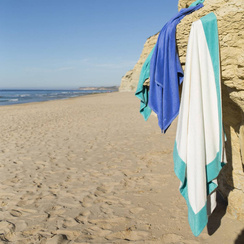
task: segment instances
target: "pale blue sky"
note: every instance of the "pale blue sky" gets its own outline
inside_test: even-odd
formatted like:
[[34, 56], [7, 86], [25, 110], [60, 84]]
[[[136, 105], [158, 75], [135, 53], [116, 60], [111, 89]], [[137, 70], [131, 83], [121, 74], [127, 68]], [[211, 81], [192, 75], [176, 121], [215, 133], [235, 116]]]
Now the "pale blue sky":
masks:
[[167, 21], [177, 13], [178, 0], [61, 0], [0, 0], [0, 89], [5, 88], [77, 88], [81, 86], [96, 86], [119, 85], [122, 77], [127, 71], [133, 68], [139, 57], [146, 39], [159, 31]]

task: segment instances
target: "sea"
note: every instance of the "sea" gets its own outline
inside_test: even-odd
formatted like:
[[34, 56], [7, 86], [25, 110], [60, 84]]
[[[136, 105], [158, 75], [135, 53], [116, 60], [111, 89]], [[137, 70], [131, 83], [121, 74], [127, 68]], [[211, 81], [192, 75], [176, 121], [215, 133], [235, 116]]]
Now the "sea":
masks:
[[91, 94], [102, 93], [112, 92], [112, 90], [19, 90], [9, 89], [11, 90], [3, 89], [5, 90], [0, 90], [0, 106], [6, 105], [23, 104], [23, 103], [40, 102], [54, 100], [71, 98], [76, 97], [83, 96]]

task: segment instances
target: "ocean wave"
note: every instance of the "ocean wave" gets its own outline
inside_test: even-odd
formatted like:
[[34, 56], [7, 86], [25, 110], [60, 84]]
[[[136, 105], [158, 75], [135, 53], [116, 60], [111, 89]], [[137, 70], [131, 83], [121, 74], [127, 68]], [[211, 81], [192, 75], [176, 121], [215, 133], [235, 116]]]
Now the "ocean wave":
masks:
[[102, 93], [107, 91], [91, 90], [85, 90], [87, 91], [79, 90], [9, 90], [0, 93], [0, 105], [8, 105], [20, 103], [24, 103], [37, 102], [52, 100], [61, 99], [66, 99], [72, 97], [84, 96], [85, 95], [97, 93]]

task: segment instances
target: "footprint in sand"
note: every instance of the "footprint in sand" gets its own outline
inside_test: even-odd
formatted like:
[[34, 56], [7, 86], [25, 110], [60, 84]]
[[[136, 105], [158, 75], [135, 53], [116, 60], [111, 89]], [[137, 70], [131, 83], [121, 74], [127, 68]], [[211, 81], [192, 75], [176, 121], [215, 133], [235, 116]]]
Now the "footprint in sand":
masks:
[[77, 221], [75, 221], [75, 219], [68, 217], [64, 219], [62, 224], [63, 228], [73, 227], [74, 226], [78, 225]]
[[65, 244], [70, 242], [71, 241], [67, 240], [66, 236], [62, 235], [54, 235], [52, 238], [48, 239], [47, 240], [46, 244]]
[[94, 226], [90, 227], [84, 230], [83, 233], [85, 233], [95, 237], [104, 237], [110, 234], [113, 231], [108, 230], [104, 230], [97, 226]]
[[88, 218], [91, 213], [89, 210], [85, 210], [81, 212], [80, 213], [76, 218], [75, 216], [75, 221], [79, 223], [86, 224], [87, 224], [88, 220]]
[[10, 214], [14, 217], [20, 217], [22, 214], [22, 212], [14, 209], [13, 208], [10, 212]]
[[15, 236], [14, 233], [15, 229], [15, 225], [13, 223], [6, 221], [1, 221], [0, 224], [0, 240], [8, 242], [13, 240]]
[[181, 244], [180, 243], [184, 244], [183, 240], [183, 236], [182, 236], [175, 234], [171, 233], [169, 234], [165, 234], [162, 236], [163, 242], [165, 244], [172, 244], [177, 243]]
[[110, 217], [114, 216], [114, 213], [112, 209], [107, 206], [109, 205], [103, 205], [100, 207], [100, 211], [105, 214], [106, 214], [106, 216]]
[[113, 239], [113, 241], [117, 239], [121, 240], [132, 241], [146, 241], [149, 235], [149, 233], [144, 231], [135, 231], [125, 230], [127, 231], [122, 231], [113, 233], [106, 236], [105, 238], [112, 241]]

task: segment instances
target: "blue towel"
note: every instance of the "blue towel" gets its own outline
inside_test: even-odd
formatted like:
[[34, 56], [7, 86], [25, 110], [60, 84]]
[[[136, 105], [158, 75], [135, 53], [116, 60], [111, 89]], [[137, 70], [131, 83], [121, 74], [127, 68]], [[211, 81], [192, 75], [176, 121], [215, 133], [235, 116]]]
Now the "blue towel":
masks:
[[158, 123], [161, 130], [165, 133], [167, 129], [175, 118], [176, 118], [179, 112], [180, 101], [179, 96], [179, 86], [183, 80], [183, 71], [179, 59], [176, 46], [176, 27], [179, 22], [187, 15], [203, 7], [203, 4], [198, 4], [197, 6], [181, 9], [176, 16], [169, 21], [165, 25], [160, 32], [151, 61], [150, 66], [150, 79], [149, 102], [149, 107], [157, 114], [158, 118]]
[[140, 107], [140, 112], [143, 116], [146, 122], [149, 117], [151, 113], [151, 109], [148, 105], [148, 91], [149, 93], [148, 87], [147, 87], [143, 85], [145, 81], [145, 80], [149, 78], [150, 67], [150, 63], [152, 55], [154, 51], [155, 46], [148, 56], [142, 67], [138, 84], [137, 89], [135, 95], [141, 100]]

